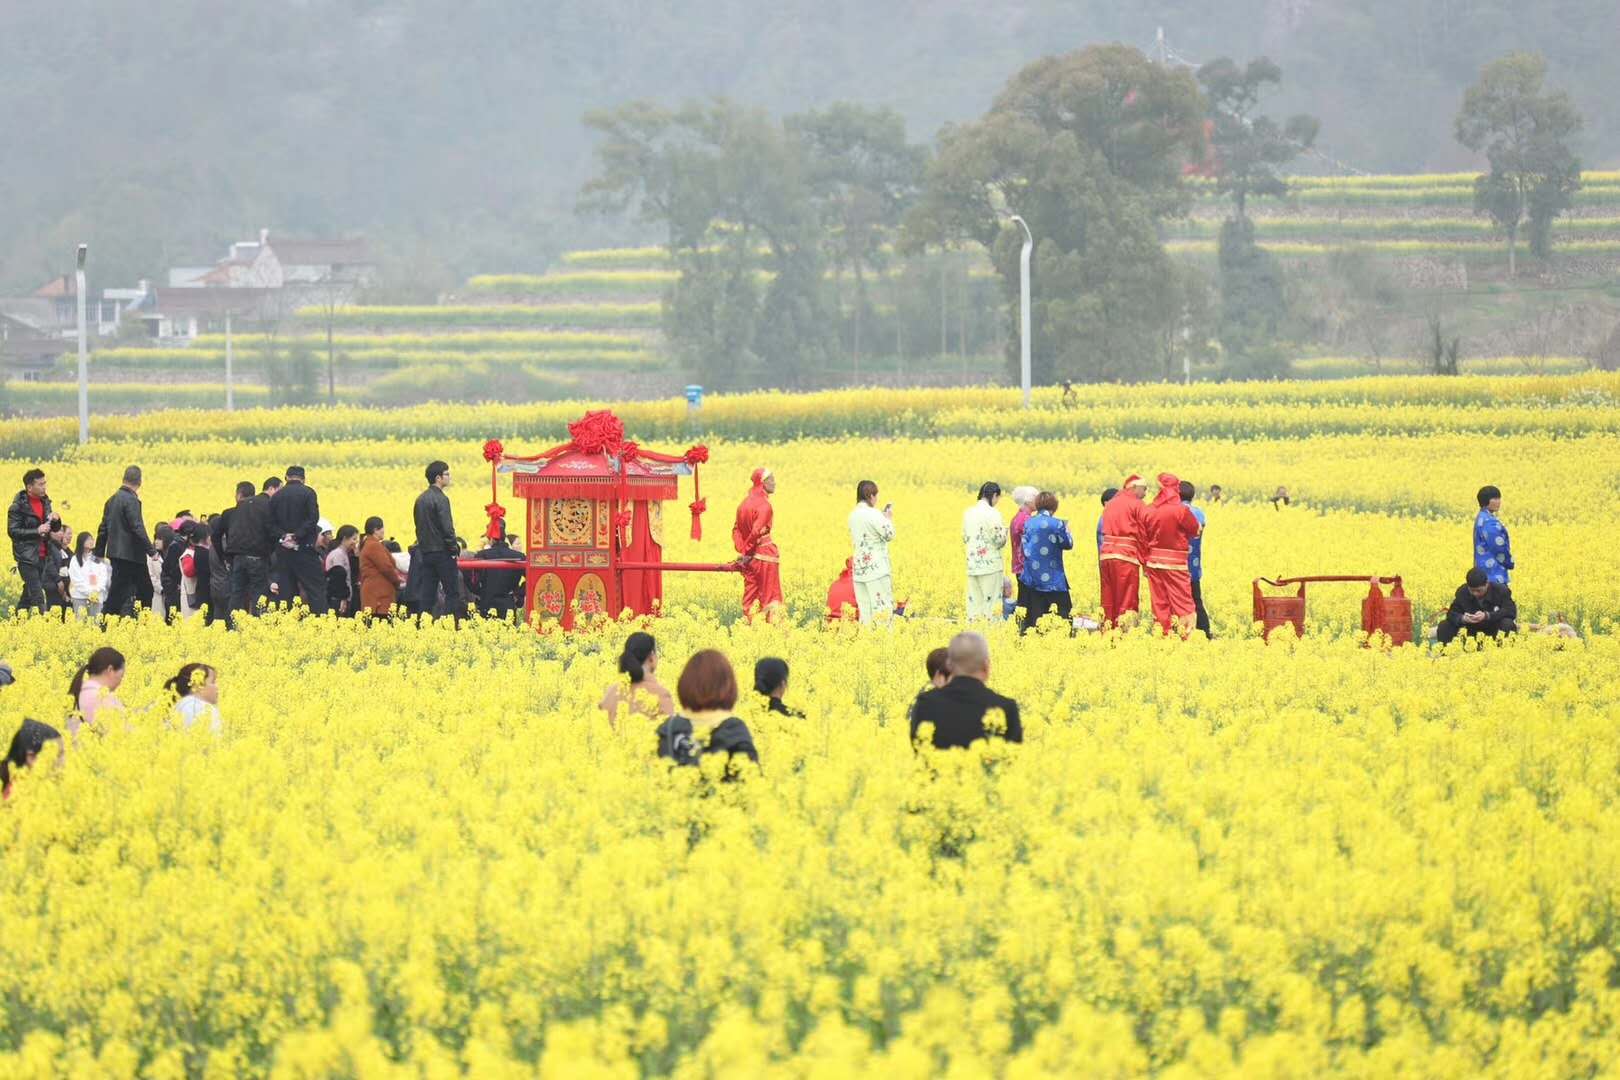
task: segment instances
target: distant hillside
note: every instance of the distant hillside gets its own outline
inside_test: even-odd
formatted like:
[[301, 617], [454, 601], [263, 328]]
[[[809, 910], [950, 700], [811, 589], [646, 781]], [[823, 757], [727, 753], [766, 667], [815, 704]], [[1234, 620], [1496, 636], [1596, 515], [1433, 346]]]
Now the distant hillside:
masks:
[[1165, 0], [1127, 5], [1108, 0], [821, 0], [555, 1], [301, 0], [221, 6], [213, 0], [64, 0], [0, 5], [0, 100], [13, 147], [0, 174], [0, 290], [26, 289], [65, 269], [75, 241], [89, 239], [97, 284], [127, 284], [176, 264], [213, 260], [221, 243], [267, 224], [312, 235], [366, 231], [411, 279], [449, 286], [484, 268], [541, 271], [563, 250], [645, 241], [626, 225], [573, 219], [574, 191], [590, 165], [581, 112], [639, 96], [670, 100], [719, 94], [784, 112], [843, 99], [898, 107], [916, 138], [932, 138], [941, 124], [977, 116], [1008, 77], [1034, 55], [1115, 39], [1148, 49], [1163, 25], [1173, 54], [1188, 61], [1269, 53], [1286, 71], [1278, 111], [1305, 109], [1323, 118], [1321, 145], [1330, 156], [1371, 172], [1470, 167], [1450, 124], [1462, 91], [1485, 61], [1517, 46], [1546, 52], [1553, 82], [1572, 93], [1587, 115], [1587, 167], [1620, 164], [1620, 68], [1610, 55], [1620, 36], [1620, 7], [1611, 0]]

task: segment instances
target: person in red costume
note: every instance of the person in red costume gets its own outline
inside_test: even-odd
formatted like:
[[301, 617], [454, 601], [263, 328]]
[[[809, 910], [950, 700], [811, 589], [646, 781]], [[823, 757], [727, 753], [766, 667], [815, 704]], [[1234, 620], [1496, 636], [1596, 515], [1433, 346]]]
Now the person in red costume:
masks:
[[858, 608], [853, 579], [853, 558], [847, 558], [842, 572], [829, 588], [826, 604], [828, 621], [837, 621], [842, 619], [847, 608], [849, 621], [858, 621]]
[[1101, 519], [1102, 540], [1099, 555], [1103, 623], [1105, 627], [1120, 625], [1125, 613], [1139, 613], [1140, 570], [1147, 549], [1144, 495], [1147, 483], [1139, 476], [1132, 473], [1105, 507]]
[[742, 605], [745, 615], [751, 619], [756, 611], [762, 611], [768, 621], [773, 621], [785, 607], [780, 580], [780, 554], [771, 534], [773, 511], [769, 498], [776, 488], [775, 477], [769, 469], [761, 468], [753, 471], [751, 490], [738, 507], [733, 532], [734, 547], [743, 564], [744, 587]]
[[1181, 501], [1179, 478], [1167, 472], [1159, 475], [1160, 492], [1145, 513], [1147, 545], [1145, 565], [1149, 583], [1153, 616], [1165, 633], [1169, 633], [1173, 625], [1181, 637], [1186, 637], [1193, 627], [1196, 616], [1188, 561], [1189, 541], [1200, 534], [1201, 528], [1191, 509]]

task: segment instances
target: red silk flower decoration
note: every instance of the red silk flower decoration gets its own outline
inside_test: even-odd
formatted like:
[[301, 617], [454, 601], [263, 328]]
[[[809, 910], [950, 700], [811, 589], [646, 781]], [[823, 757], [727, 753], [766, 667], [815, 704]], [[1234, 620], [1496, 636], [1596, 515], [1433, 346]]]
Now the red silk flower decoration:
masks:
[[484, 444], [483, 449], [483, 456], [486, 461], [493, 463], [500, 459], [504, 454], [504, 448], [502, 443], [496, 439], [491, 439]]
[[622, 446], [624, 434], [622, 422], [609, 410], [588, 411], [580, 420], [569, 424], [568, 428], [575, 450], [587, 454], [595, 454], [615, 450]]
[[619, 456], [622, 462], [631, 462], [637, 460], [640, 455], [639, 447], [634, 441], [623, 443], [619, 450]]
[[688, 465], [695, 466], [709, 461], [709, 452], [707, 447], [703, 445], [697, 445], [688, 449], [683, 458]]

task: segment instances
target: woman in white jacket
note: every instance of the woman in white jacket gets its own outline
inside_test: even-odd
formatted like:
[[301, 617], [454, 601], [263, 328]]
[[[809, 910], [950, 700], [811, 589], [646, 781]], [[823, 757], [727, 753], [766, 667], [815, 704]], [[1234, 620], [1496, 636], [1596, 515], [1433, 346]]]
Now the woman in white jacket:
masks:
[[101, 610], [101, 604], [110, 580], [110, 566], [93, 555], [94, 537], [89, 532], [80, 532], [77, 537], [74, 553], [66, 566], [69, 588], [69, 600], [73, 611], [80, 620], [99, 617]]
[[967, 579], [966, 608], [968, 620], [997, 618], [1001, 614], [1003, 573], [1002, 552], [1008, 541], [1008, 529], [999, 512], [995, 508], [1002, 491], [994, 481], [981, 485], [977, 502], [963, 513], [963, 541], [965, 546]]
[[861, 623], [870, 623], [877, 619], [888, 621], [894, 610], [894, 593], [888, 545], [895, 537], [895, 529], [892, 519], [892, 504], [879, 511], [876, 507], [878, 488], [874, 481], [863, 480], [857, 486], [857, 504], [847, 520], [853, 546], [852, 575]]

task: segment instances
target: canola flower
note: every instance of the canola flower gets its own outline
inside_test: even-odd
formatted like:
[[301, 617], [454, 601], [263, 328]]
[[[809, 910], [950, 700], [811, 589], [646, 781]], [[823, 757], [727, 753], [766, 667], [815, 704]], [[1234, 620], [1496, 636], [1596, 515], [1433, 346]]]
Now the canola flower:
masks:
[[[1336, 384], [1081, 388], [1079, 407], [1016, 411], [1014, 391], [873, 391], [712, 399], [703, 541], [690, 540], [681, 503], [665, 506], [666, 559], [726, 560], [731, 509], [756, 465], [773, 467], [788, 624], [744, 623], [734, 577], [669, 574], [657, 635], [666, 683], [695, 649], [722, 647], [746, 683], [757, 657], [787, 657], [795, 721], [767, 714], [749, 693], [739, 708], [761, 749], [763, 772], [737, 785], [655, 762], [650, 725], [610, 724], [595, 706], [614, 672], [625, 623], [568, 636], [489, 624], [410, 626], [272, 616], [234, 633], [197, 623], [0, 621], [0, 651], [19, 675], [0, 695], [0, 716], [61, 721], [74, 665], [103, 643], [128, 657], [123, 716], [22, 776], [0, 814], [0, 1064], [5, 1076], [698, 1075], [1562, 1075], [1598, 1073], [1619, 1055], [1620, 841], [1620, 557], [1603, 545], [1620, 458], [1612, 375], [1554, 378], [1365, 379]], [[1088, 544], [1102, 486], [1159, 466], [1226, 489], [1231, 502], [1208, 508], [1205, 593], [1218, 636], [1185, 642], [990, 625], [993, 686], [1020, 699], [1026, 743], [937, 756], [910, 751], [905, 710], [923, 681], [922, 657], [962, 625], [961, 512], [987, 477], [1056, 490], [1079, 542], [1069, 567], [1080, 612], [1096, 604]], [[553, 445], [580, 405], [183, 414], [99, 422], [93, 442], [42, 461], [64, 518], [89, 529], [127, 462], [144, 464], [147, 516], [227, 504], [233, 483], [302, 463], [334, 523], [378, 513], [403, 538], [426, 460], [451, 461], [456, 521], [476, 536], [488, 490], [480, 439], [495, 433], [515, 452]], [[1425, 623], [1446, 602], [1468, 563], [1474, 489], [1500, 485], [1519, 563], [1513, 583], [1526, 621], [1562, 612], [1583, 632], [1574, 642], [1532, 635], [1482, 648], [1361, 648], [1358, 586], [1312, 591], [1306, 637], [1261, 643], [1248, 619], [1252, 576], [1321, 571], [1400, 572]], [[882, 630], [820, 623], [825, 588], [847, 555], [842, 521], [865, 476], [896, 501], [895, 586], [913, 614]], [[193, 659], [219, 668], [223, 733], [177, 729], [161, 683]], [[652, 404], [619, 409], [643, 446], [686, 444], [684, 409]], [[15, 450], [50, 429], [6, 427], [0, 474], [37, 463]], [[1077, 434], [1135, 409], [1143, 434]], [[1265, 500], [1281, 482], [1297, 501], [1281, 511]]]
[[[497, 625], [419, 628], [272, 618], [233, 636], [218, 628], [119, 624], [110, 632], [37, 620], [0, 626], [0, 647], [20, 671], [7, 712], [57, 716], [73, 658], [109, 640], [129, 657], [125, 722], [23, 775], [0, 817], [0, 1066], [7, 1075], [637, 1075], [1138, 1075], [1589, 1073], [1619, 1053], [1620, 992], [1613, 989], [1620, 826], [1614, 638], [1523, 640], [1432, 660], [1421, 650], [1366, 650], [1345, 639], [1195, 641], [1177, 650], [1145, 634], [1106, 639], [992, 629], [993, 681], [1023, 698], [1025, 745], [917, 758], [907, 746], [904, 708], [922, 680], [920, 657], [947, 629], [918, 619], [879, 632], [718, 624], [707, 609], [681, 607], [652, 626], [668, 659], [717, 643], [745, 670], [758, 655], [792, 656], [791, 700], [810, 717], [784, 722], [745, 702], [764, 772], [738, 785], [656, 763], [650, 727], [612, 730], [594, 706], [625, 630], [543, 638]], [[173, 730], [160, 680], [199, 655], [220, 664], [225, 733]]]

